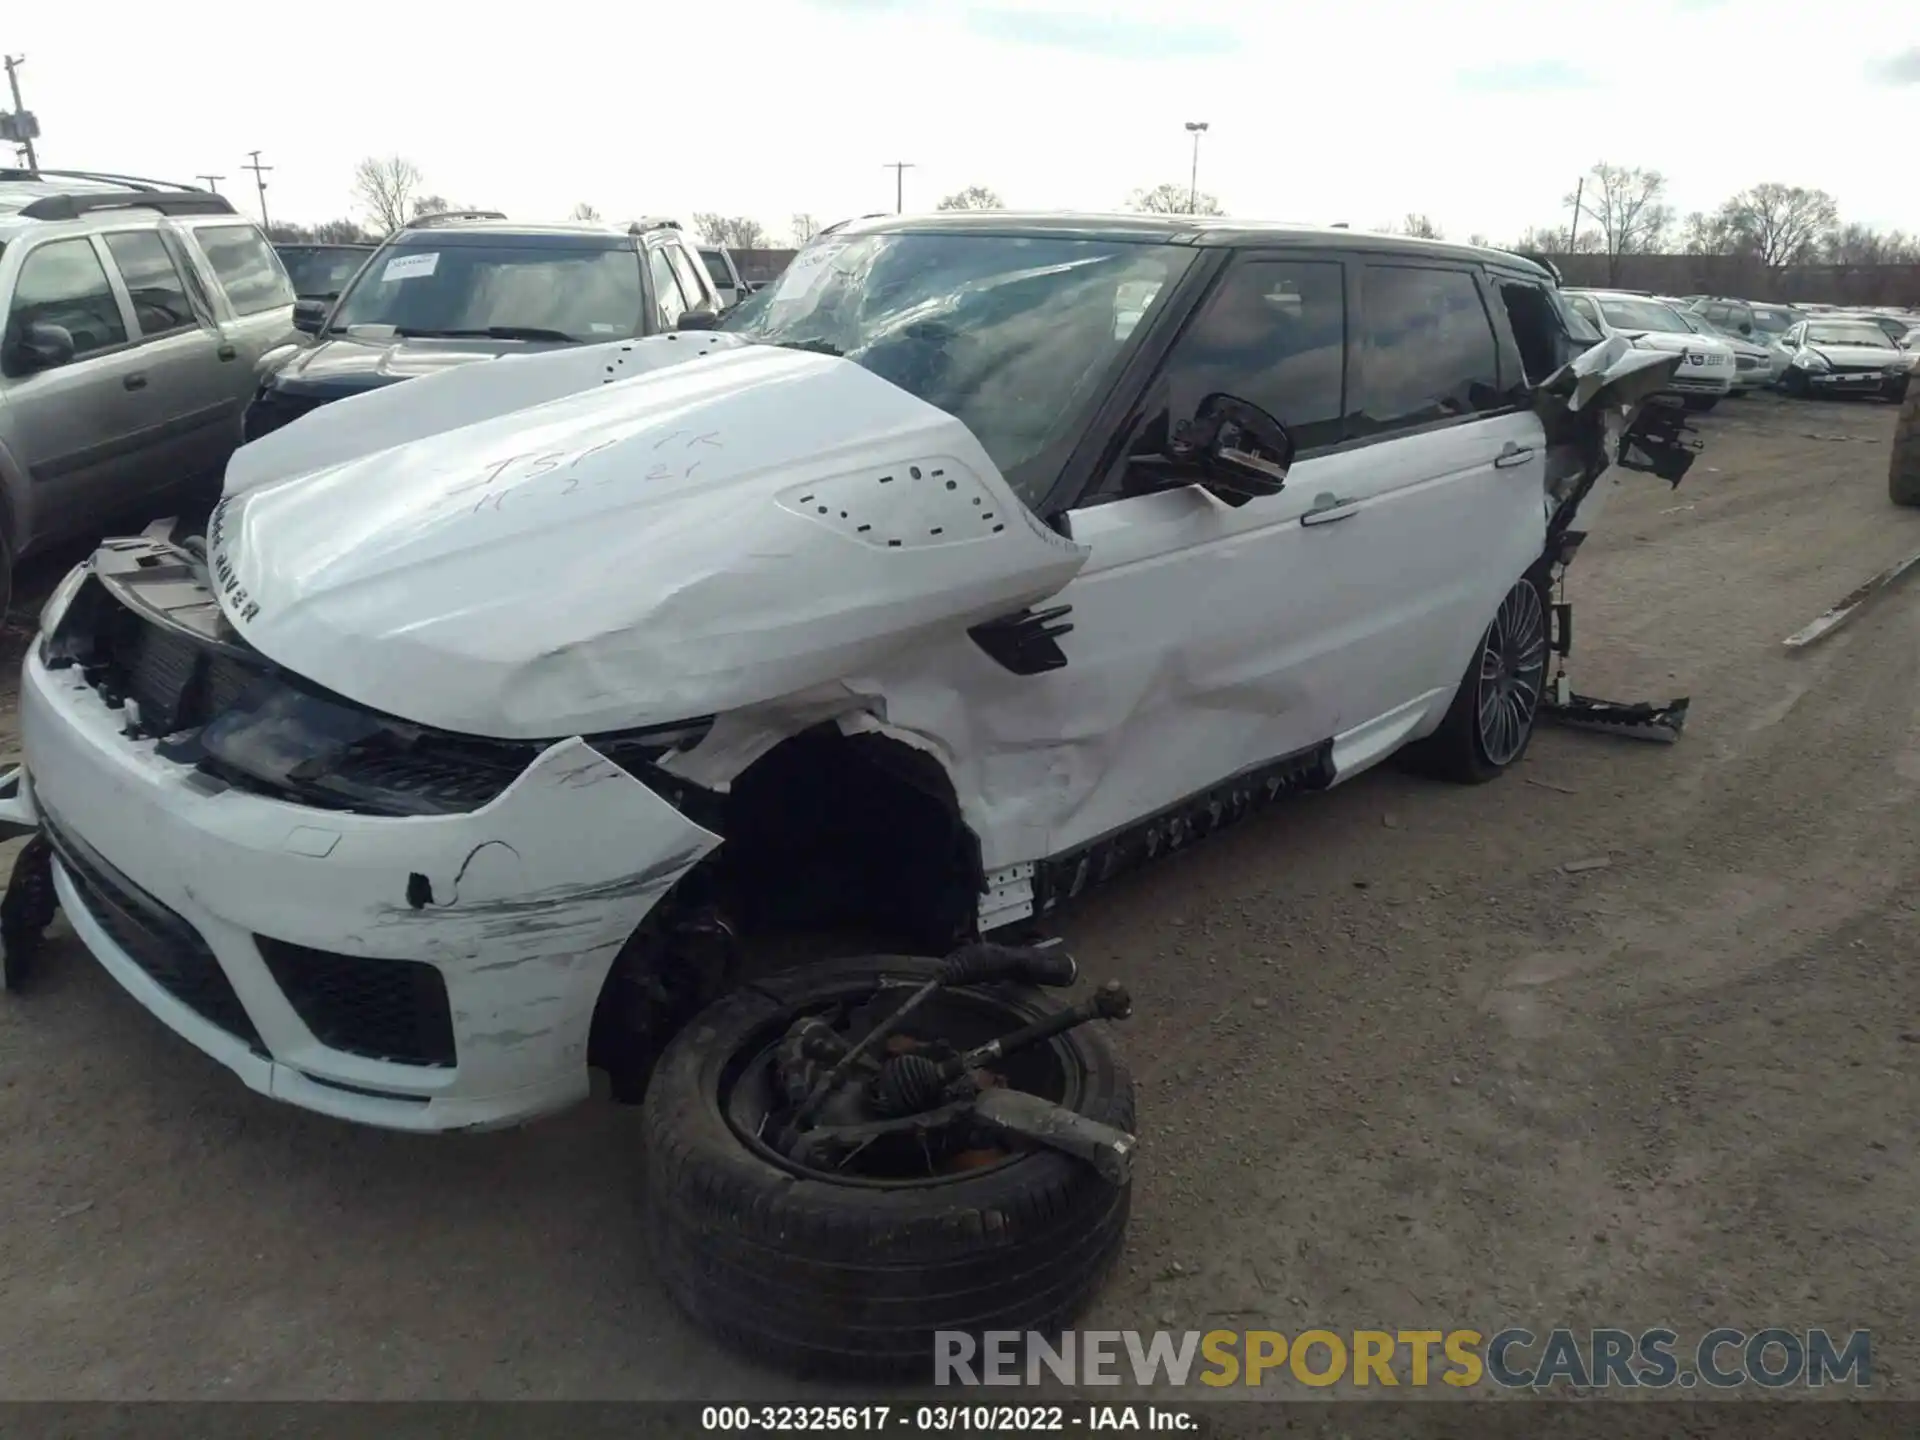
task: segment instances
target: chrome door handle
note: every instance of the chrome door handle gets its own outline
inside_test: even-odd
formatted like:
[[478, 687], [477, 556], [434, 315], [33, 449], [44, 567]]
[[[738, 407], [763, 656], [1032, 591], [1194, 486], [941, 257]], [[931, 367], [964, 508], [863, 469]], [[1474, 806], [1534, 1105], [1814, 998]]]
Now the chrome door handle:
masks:
[[1300, 523], [1304, 526], [1321, 525], [1349, 518], [1358, 512], [1360, 505], [1358, 500], [1338, 497], [1330, 493], [1324, 493], [1316, 497], [1313, 507], [1301, 514]]
[[1532, 446], [1523, 447], [1514, 442], [1509, 441], [1492, 463], [1497, 468], [1507, 468], [1526, 463], [1535, 454]]

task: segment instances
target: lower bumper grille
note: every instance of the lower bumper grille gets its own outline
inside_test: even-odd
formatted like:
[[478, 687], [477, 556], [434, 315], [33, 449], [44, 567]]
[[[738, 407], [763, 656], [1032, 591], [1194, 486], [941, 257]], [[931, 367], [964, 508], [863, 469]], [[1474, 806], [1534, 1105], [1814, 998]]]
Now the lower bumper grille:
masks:
[[187, 921], [139, 888], [46, 814], [42, 809], [43, 829], [72, 885], [91, 918], [128, 957], [159, 986], [197, 1014], [264, 1054], [261, 1038], [211, 949]]
[[456, 1058], [449, 1002], [443, 976], [435, 966], [423, 962], [344, 955], [257, 936], [260, 952], [283, 993], [317, 1040], [333, 1049], [373, 1059], [432, 1067], [452, 1067]]

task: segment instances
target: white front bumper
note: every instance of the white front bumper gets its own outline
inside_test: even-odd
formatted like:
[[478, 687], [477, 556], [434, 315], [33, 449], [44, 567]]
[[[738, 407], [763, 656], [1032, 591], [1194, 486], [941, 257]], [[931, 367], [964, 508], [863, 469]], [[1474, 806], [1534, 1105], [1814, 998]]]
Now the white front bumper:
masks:
[[[261, 1093], [337, 1117], [398, 1129], [432, 1131], [505, 1125], [555, 1110], [587, 1093], [586, 1044], [595, 1003], [614, 956], [651, 907], [719, 841], [579, 739], [555, 743], [495, 801], [469, 814], [391, 819], [309, 808], [223, 786], [123, 735], [124, 721], [71, 668], [50, 672], [33, 653], [22, 673], [20, 726], [32, 807], [83, 865], [106, 864], [90, 875], [56, 862], [55, 887], [75, 932], [123, 986], [159, 1018]], [[334, 995], [327, 1030], [358, 1007], [396, 1003], [384, 961], [425, 962], [444, 980], [455, 1062], [438, 1065], [398, 1062], [315, 1038], [313, 1002], [291, 999], [263, 957], [260, 935], [342, 959], [329, 984], [348, 974], [366, 996]], [[210, 953], [246, 1017], [224, 1025], [208, 1018], [207, 987], [183, 985], [97, 898], [127, 883], [185, 924]]]

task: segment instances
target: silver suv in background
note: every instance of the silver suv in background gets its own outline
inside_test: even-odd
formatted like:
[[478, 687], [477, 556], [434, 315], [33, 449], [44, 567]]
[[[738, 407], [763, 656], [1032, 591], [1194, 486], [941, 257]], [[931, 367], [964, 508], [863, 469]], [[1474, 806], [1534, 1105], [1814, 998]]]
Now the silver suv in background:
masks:
[[292, 336], [292, 289], [284, 269], [262, 233], [219, 195], [169, 183], [91, 172], [0, 170], [0, 557], [0, 603], [10, 599], [14, 559], [52, 541], [86, 533], [196, 482], [216, 482], [241, 438], [241, 419], [263, 354]]
[[718, 295], [721, 309], [728, 309], [746, 298], [752, 289], [743, 279], [729, 249], [723, 245], [700, 245], [699, 254]]

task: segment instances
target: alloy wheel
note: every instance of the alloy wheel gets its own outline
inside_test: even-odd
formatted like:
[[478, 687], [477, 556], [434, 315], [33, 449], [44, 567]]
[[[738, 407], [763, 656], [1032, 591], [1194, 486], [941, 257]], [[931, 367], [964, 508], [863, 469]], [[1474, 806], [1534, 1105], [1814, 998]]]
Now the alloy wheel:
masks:
[[1510, 589], [1485, 637], [1481, 658], [1477, 710], [1480, 739], [1487, 761], [1497, 767], [1513, 763], [1526, 744], [1543, 689], [1548, 651], [1545, 611], [1538, 588], [1524, 580]]

